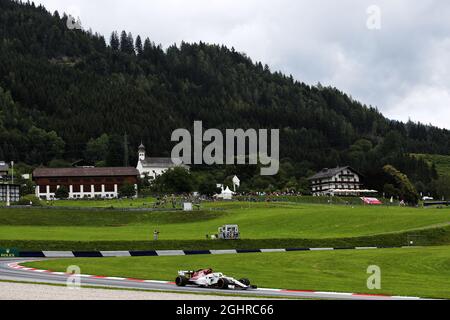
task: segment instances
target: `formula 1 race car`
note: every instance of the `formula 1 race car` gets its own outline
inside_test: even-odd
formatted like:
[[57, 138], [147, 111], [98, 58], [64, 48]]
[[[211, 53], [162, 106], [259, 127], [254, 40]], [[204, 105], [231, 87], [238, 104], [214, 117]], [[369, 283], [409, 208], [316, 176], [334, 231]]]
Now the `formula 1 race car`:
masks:
[[193, 285], [207, 288], [228, 289], [243, 290], [256, 289], [258, 286], [251, 285], [249, 280], [244, 278], [239, 280], [226, 276], [222, 273], [216, 273], [211, 269], [203, 269], [196, 271], [179, 271], [178, 276], [175, 281], [176, 285], [182, 287], [189, 285]]

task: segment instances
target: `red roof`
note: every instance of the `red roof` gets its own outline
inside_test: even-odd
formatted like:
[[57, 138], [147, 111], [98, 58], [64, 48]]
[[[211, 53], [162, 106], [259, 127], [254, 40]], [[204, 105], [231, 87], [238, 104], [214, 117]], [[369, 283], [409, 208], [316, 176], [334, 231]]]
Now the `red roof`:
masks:
[[111, 176], [138, 176], [139, 174], [138, 169], [131, 167], [100, 167], [98, 168], [38, 168], [33, 171], [33, 178], [61, 177], [78, 177]]

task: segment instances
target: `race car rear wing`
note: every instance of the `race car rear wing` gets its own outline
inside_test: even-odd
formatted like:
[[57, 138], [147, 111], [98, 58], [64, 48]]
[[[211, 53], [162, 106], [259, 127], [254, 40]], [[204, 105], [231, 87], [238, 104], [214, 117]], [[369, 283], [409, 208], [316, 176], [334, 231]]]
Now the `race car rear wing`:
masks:
[[178, 274], [179, 276], [192, 277], [192, 275], [196, 272], [194, 271], [178, 271]]

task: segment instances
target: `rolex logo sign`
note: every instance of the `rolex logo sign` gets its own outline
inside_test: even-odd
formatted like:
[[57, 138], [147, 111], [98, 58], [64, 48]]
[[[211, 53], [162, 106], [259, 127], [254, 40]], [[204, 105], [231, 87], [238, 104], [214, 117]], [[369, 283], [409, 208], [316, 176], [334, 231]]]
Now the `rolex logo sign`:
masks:
[[18, 257], [19, 255], [19, 253], [17, 249], [4, 248], [0, 248], [0, 258], [9, 258]]

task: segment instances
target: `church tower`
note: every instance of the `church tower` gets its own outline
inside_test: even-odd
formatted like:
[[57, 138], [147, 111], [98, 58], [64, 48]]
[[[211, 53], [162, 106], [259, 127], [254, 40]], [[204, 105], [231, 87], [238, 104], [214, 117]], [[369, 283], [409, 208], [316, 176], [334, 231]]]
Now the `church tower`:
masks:
[[146, 157], [146, 154], [145, 147], [141, 142], [141, 144], [138, 149], [138, 153], [139, 159], [140, 161], [144, 161]]

